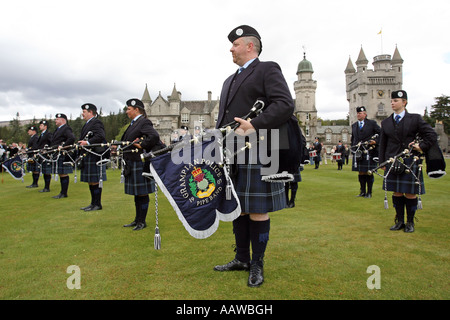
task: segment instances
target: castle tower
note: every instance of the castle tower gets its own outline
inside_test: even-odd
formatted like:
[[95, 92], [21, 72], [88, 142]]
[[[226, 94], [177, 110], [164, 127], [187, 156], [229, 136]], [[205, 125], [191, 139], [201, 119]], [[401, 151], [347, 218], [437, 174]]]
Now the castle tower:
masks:
[[375, 120], [379, 123], [392, 113], [390, 106], [390, 95], [392, 91], [398, 90], [402, 89], [402, 74], [403, 60], [396, 46], [392, 59], [390, 54], [382, 54], [378, 55], [373, 58], [373, 69], [368, 69], [368, 61], [362, 47], [361, 47], [356, 64], [356, 71], [350, 57], [345, 70], [347, 99], [349, 103], [349, 113], [350, 125], [356, 121], [356, 108], [360, 106], [365, 106], [367, 111], [368, 118]]
[[317, 114], [317, 110], [315, 104], [315, 97], [317, 85], [317, 81], [312, 79], [312, 75], [314, 72], [311, 62], [306, 59], [306, 55], [304, 52], [304, 58], [298, 65], [297, 74], [298, 80], [294, 82], [294, 89], [296, 97], [295, 102], [295, 108], [294, 113], [301, 123], [307, 141], [313, 141], [316, 134]]
[[149, 93], [148, 90], [147, 83], [141, 100], [143, 103], [145, 107], [146, 112], [149, 116], [150, 112], [150, 107], [152, 103], [152, 101]]
[[175, 83], [171, 95], [168, 99], [170, 107], [170, 114], [176, 115], [180, 115], [181, 93], [177, 91], [176, 86], [176, 84]]

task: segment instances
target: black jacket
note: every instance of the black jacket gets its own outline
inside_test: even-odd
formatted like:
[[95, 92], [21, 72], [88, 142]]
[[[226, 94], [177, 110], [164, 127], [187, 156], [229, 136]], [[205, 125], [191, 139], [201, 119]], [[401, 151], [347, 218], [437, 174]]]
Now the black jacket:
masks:
[[39, 135], [39, 136], [37, 144], [37, 149], [40, 149], [44, 148], [47, 144], [47, 146], [51, 146], [51, 143], [53, 134], [47, 130], [43, 132]]
[[85, 140], [85, 139], [89, 132], [91, 132], [91, 134], [89, 134], [89, 138], [86, 140], [90, 143], [88, 144], [106, 143], [105, 130], [102, 121], [95, 117], [90, 120], [91, 121], [86, 122], [81, 131], [79, 140]]
[[404, 117], [397, 126], [392, 115], [382, 121], [381, 126], [380, 144], [379, 153], [379, 164], [398, 154], [405, 149], [409, 149], [408, 144], [415, 140], [417, 133], [422, 140], [419, 145], [422, 151], [426, 152], [437, 140], [437, 135], [434, 130], [429, 124], [425, 122], [419, 114], [411, 114], [406, 112]]
[[258, 98], [264, 98], [266, 105], [265, 111], [251, 121], [256, 130], [278, 128], [288, 120], [293, 115], [294, 107], [293, 100], [285, 79], [278, 64], [274, 62], [262, 62], [256, 58], [250, 65], [239, 74], [237, 72], [226, 79], [221, 92], [218, 119], [216, 126], [218, 128], [234, 120], [234, 117], [242, 117], [246, 115]]
[[74, 144], [75, 140], [75, 137], [72, 131], [71, 127], [70, 127], [66, 124], [57, 128], [53, 134], [50, 146], [66, 146]]
[[141, 161], [140, 154], [144, 152], [149, 152], [161, 143], [159, 135], [157, 131], [155, 130], [151, 121], [143, 116], [140, 116], [133, 125], [129, 125], [123, 135], [121, 139], [123, 141], [128, 141], [132, 142], [138, 138], [143, 138], [141, 145], [142, 149], [138, 149], [138, 153], [131, 152], [124, 153], [124, 159], [134, 161]]
[[[373, 139], [376, 143], [375, 148], [371, 149], [369, 154], [372, 156], [378, 156], [378, 149], [381, 129], [375, 120], [364, 119], [364, 125], [361, 131], [359, 128], [359, 121], [352, 124], [352, 128], [351, 145], [353, 146], [361, 142], [365, 142]], [[374, 138], [371, 138], [375, 135], [378, 135]]]

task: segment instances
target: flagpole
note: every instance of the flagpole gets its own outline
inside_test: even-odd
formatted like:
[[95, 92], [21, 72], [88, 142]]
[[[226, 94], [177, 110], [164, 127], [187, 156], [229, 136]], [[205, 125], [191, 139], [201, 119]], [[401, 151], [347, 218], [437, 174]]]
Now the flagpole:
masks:
[[383, 39], [382, 32], [382, 28], [381, 28], [379, 33], [377, 33], [381, 35], [381, 50], [380, 54], [383, 54]]

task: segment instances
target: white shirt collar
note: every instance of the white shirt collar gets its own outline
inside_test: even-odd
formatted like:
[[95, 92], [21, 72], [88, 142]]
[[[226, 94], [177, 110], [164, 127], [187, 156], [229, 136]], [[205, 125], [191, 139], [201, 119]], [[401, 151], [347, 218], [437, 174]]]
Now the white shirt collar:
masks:
[[403, 110], [400, 114], [396, 114], [394, 111], [393, 116], [393, 117], [395, 121], [395, 117], [398, 115], [400, 116], [400, 120], [405, 116], [406, 110]]
[[248, 61], [241, 67], [238, 69], [240, 70], [239, 73], [243, 71], [243, 69], [245, 69], [257, 58], [253, 58], [255, 59], [252, 59]]

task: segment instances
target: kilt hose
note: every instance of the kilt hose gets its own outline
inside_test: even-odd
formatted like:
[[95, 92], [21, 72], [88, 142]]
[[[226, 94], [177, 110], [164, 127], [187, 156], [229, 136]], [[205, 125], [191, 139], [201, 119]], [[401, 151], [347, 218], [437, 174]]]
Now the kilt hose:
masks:
[[266, 213], [285, 209], [287, 204], [286, 201], [284, 182], [276, 183], [260, 181], [262, 177], [261, 172], [262, 165], [258, 164], [237, 164], [237, 174], [233, 181], [235, 189], [241, 204], [242, 212], [249, 213]]
[[[420, 175], [418, 175], [419, 166], [422, 162], [421, 158], [412, 165], [411, 170], [417, 176], [419, 180], [417, 181], [412, 173], [405, 173], [398, 175], [393, 173], [393, 170], [389, 171], [391, 165], [386, 165], [386, 173], [389, 172], [385, 179], [385, 181], [382, 186], [383, 190], [386, 183], [386, 190], [396, 192], [414, 194], [425, 194], [425, 189], [422, 170], [420, 171]], [[412, 157], [404, 159], [404, 163], [408, 166], [413, 162], [413, 158]]]
[[125, 181], [125, 194], [134, 195], [134, 196], [147, 194], [154, 193], [155, 189], [155, 182], [153, 178], [150, 179], [142, 176], [144, 165], [143, 161], [134, 161], [126, 160], [126, 168], [124, 173]]
[[101, 173], [101, 180], [105, 181], [107, 180], [106, 169], [106, 165], [97, 166], [96, 162], [100, 160], [101, 157], [88, 153], [83, 159], [83, 166], [80, 172], [80, 181], [84, 182], [93, 183], [98, 183], [100, 180], [100, 171]]

